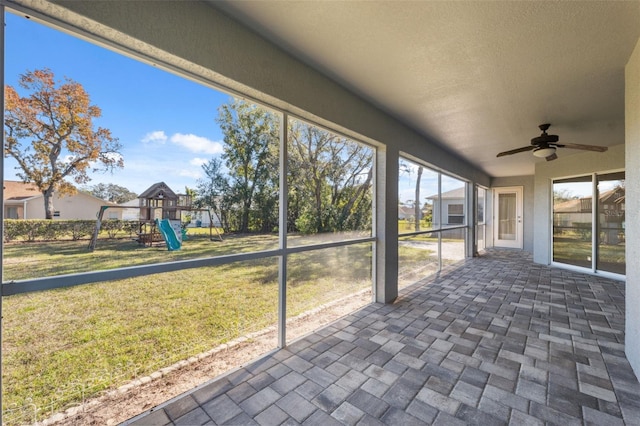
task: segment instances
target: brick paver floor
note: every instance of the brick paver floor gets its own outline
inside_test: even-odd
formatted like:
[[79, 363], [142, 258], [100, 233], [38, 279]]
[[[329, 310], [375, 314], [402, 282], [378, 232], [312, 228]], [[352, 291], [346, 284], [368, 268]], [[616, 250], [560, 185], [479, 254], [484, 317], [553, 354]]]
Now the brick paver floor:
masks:
[[421, 424], [460, 425], [478, 424], [487, 425], [640, 425], [640, 386], [624, 354], [624, 283], [603, 278], [534, 264], [526, 252], [493, 249], [481, 257], [468, 260], [404, 290], [394, 305], [372, 304], [245, 367], [232, 372], [127, 422], [134, 425], [201, 425], [226, 424], [249, 425], [416, 425]]

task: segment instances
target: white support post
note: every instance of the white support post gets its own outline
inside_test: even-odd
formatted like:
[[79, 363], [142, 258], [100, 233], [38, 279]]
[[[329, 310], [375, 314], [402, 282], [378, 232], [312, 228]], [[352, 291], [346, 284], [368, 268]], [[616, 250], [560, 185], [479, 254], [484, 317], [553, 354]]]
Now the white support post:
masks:
[[375, 301], [381, 303], [393, 303], [398, 294], [398, 211], [397, 206], [398, 194], [399, 152], [390, 150], [388, 146], [384, 148], [378, 148], [376, 170], [376, 192], [375, 199], [376, 229], [375, 256], [374, 293]]

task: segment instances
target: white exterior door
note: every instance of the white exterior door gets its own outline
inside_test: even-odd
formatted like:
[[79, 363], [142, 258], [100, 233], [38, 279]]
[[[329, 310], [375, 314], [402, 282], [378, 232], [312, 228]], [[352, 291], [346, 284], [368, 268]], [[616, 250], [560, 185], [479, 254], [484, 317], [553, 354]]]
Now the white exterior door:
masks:
[[523, 249], [523, 187], [505, 187], [503, 188], [493, 188], [494, 196], [494, 247], [517, 248]]

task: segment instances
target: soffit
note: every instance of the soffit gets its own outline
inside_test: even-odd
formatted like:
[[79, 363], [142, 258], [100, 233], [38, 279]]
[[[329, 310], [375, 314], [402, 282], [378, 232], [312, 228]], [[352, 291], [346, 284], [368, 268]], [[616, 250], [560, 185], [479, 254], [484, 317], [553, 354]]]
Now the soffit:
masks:
[[[526, 153], [496, 159], [496, 153], [528, 145], [531, 138], [539, 135], [538, 124], [552, 122], [551, 133], [560, 135], [560, 141], [611, 146], [624, 143], [624, 67], [640, 34], [640, 2], [424, 2], [226, 1], [218, 0], [211, 4], [257, 32], [291, 54], [387, 112], [445, 148], [465, 158], [492, 176], [533, 175], [535, 162], [544, 161]], [[559, 150], [558, 156], [574, 155], [582, 151]]]

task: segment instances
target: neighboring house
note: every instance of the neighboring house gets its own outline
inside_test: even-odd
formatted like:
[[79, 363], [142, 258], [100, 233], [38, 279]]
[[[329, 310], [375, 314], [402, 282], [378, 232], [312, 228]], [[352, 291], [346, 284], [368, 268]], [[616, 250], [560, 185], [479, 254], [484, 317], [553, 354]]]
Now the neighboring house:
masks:
[[[122, 216], [122, 220], [126, 220], [135, 221], [140, 219], [140, 199], [136, 198], [120, 204], [118, 205], [126, 208], [120, 209]], [[109, 208], [106, 212], [110, 212]]]
[[[617, 187], [610, 190], [602, 192], [599, 196], [598, 221], [599, 230], [602, 234], [602, 242], [605, 244], [617, 244], [624, 240], [623, 234], [625, 227], [625, 187]], [[588, 196], [583, 198], [573, 199], [554, 204], [553, 211], [553, 222], [555, 230], [581, 228], [586, 228], [591, 229], [593, 206], [592, 197]]]
[[398, 208], [398, 219], [401, 220], [407, 220], [414, 221], [415, 217], [415, 209], [414, 207], [399, 205]]
[[[4, 181], [4, 217], [8, 219], [45, 219], [44, 197], [33, 184], [16, 181]], [[60, 196], [53, 194], [53, 203], [55, 210], [54, 219], [68, 220], [73, 219], [82, 219], [91, 220], [96, 218], [101, 206], [117, 204], [106, 201], [83, 192], [79, 191], [72, 195]], [[122, 219], [121, 209], [107, 210], [107, 219]]]
[[[465, 217], [466, 213], [465, 208], [466, 204], [465, 197], [466, 188], [464, 186], [459, 188], [442, 193], [440, 198], [438, 198], [437, 194], [427, 197], [428, 200], [432, 200], [433, 206], [433, 224], [440, 224], [444, 226], [452, 226], [463, 225], [465, 222]], [[440, 202], [443, 204], [441, 209]]]
[[27, 208], [27, 201], [42, 195], [35, 185], [18, 181], [4, 181], [3, 186], [4, 218], [9, 219], [24, 219]]

